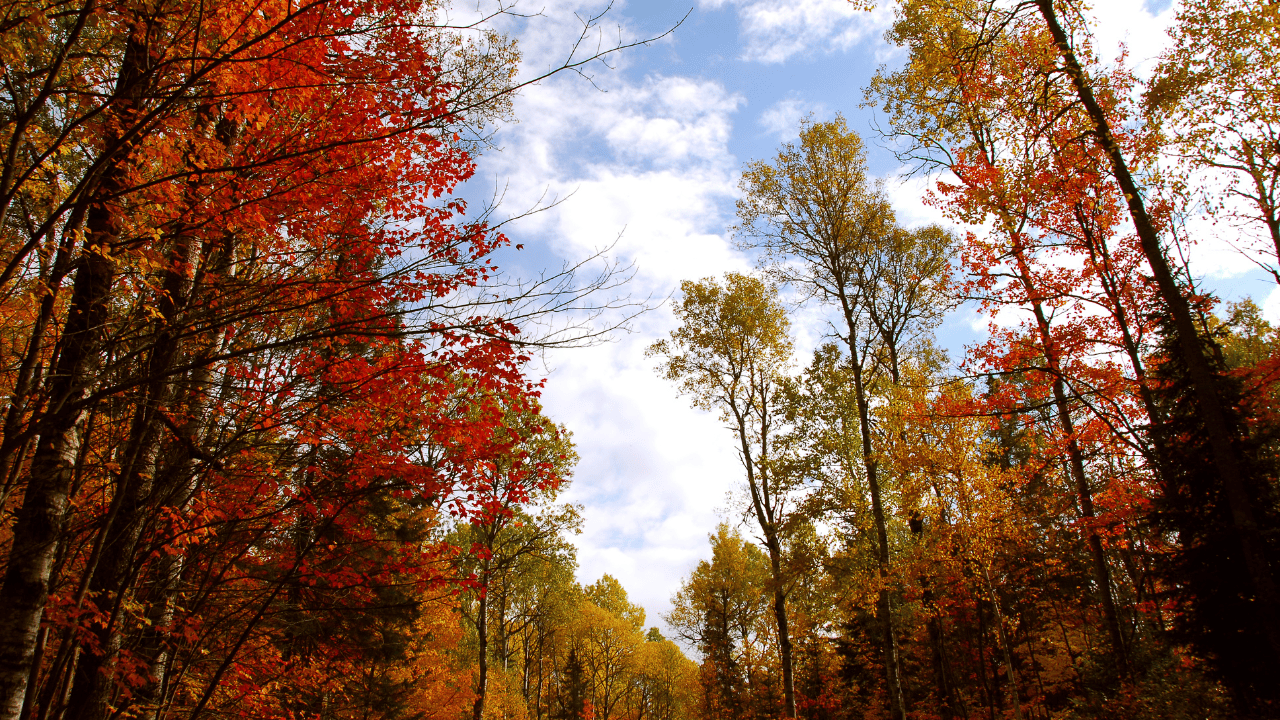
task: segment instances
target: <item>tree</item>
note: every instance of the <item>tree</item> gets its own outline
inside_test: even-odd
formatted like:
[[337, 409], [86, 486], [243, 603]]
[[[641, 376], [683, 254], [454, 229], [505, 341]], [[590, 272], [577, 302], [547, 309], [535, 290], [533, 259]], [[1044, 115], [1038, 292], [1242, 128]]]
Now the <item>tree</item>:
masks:
[[1132, 176], [1124, 149], [1117, 139], [1108, 113], [1096, 97], [1093, 85], [1059, 19], [1053, 0], [1037, 0], [1037, 7], [1079, 99], [1092, 124], [1092, 140], [1106, 155], [1116, 182], [1124, 196], [1133, 225], [1171, 323], [1169, 331], [1184, 361], [1196, 401], [1196, 411], [1208, 436], [1214, 466], [1223, 485], [1230, 509], [1234, 528], [1260, 609], [1257, 617], [1271, 648], [1272, 662], [1280, 668], [1280, 587], [1276, 584], [1259, 519], [1266, 501], [1251, 492], [1251, 482], [1237, 443], [1243, 429], [1232, 422], [1226, 381], [1213, 367], [1214, 346], [1198, 330], [1191, 294], [1178, 282], [1140, 189]]
[[518, 663], [521, 689], [530, 716], [539, 719], [555, 715], [558, 696], [557, 677], [561, 677], [564, 653], [581, 600], [580, 589], [574, 579], [576, 568], [575, 550], [567, 541], [561, 540], [551, 551], [531, 559], [536, 561], [518, 566], [504, 587], [511, 625], [512, 663]]
[[[1155, 508], [1154, 521], [1161, 530], [1177, 536], [1179, 550], [1163, 559], [1163, 574], [1170, 582], [1165, 593], [1177, 601], [1181, 611], [1173, 622], [1176, 635], [1210, 657], [1234, 696], [1238, 710], [1258, 718], [1272, 715], [1280, 701], [1274, 680], [1280, 660], [1254, 630], [1261, 624], [1259, 614], [1266, 611], [1253, 598], [1248, 568], [1234, 536], [1230, 503], [1205, 457], [1211, 454], [1201, 417], [1197, 413], [1186, 367], [1171, 339], [1165, 339], [1164, 354], [1154, 369], [1161, 386], [1157, 395], [1169, 420], [1160, 430], [1167, 434], [1168, 462]], [[1246, 475], [1251, 496], [1259, 499], [1259, 517], [1266, 527], [1280, 526], [1280, 497], [1273, 479], [1276, 475], [1274, 448], [1280, 435], [1270, 398], [1256, 398], [1245, 392], [1247, 375], [1230, 373], [1224, 358], [1218, 358], [1218, 369], [1229, 389], [1234, 422], [1251, 430], [1237, 442], [1240, 455], [1248, 461]], [[1226, 324], [1219, 328], [1218, 344], [1238, 348], [1250, 333], [1244, 326], [1238, 335]], [[1262, 535], [1272, 556], [1280, 552], [1275, 532]], [[1250, 339], [1265, 341], [1267, 331], [1254, 322], [1253, 328], [1264, 331]], [[1236, 312], [1238, 321], [1248, 321], [1247, 305]]]
[[465, 662], [452, 651], [462, 638], [463, 629], [451, 596], [446, 596], [423, 604], [421, 616], [415, 621], [403, 658], [394, 658], [387, 674], [393, 683], [395, 698], [403, 702], [408, 714], [433, 720], [458, 717], [466, 711], [467, 705], [473, 703], [473, 688], [463, 680], [468, 676]]
[[721, 523], [710, 537], [712, 554], [710, 562], [701, 560], [672, 600], [673, 609], [666, 619], [682, 639], [696, 647], [702, 658], [701, 677], [704, 717], [728, 720], [746, 714], [767, 716], [770, 712], [761, 712], [752, 705], [762, 701], [764, 668], [759, 666], [761, 658], [770, 652], [767, 633], [761, 631], [761, 624], [768, 613], [767, 587], [769, 572], [768, 559], [754, 546], [745, 542], [727, 523]]
[[[581, 663], [590, 692], [590, 700], [594, 715], [602, 720], [616, 719], [624, 712], [635, 689], [636, 666], [638, 649], [644, 641], [638, 625], [630, 618], [619, 615], [589, 599], [590, 586], [587, 597], [581, 604], [577, 620], [572, 628], [573, 650]], [[626, 601], [624, 592], [620, 599], [615, 593], [614, 598]]]
[[[567, 429], [555, 426], [542, 415], [536, 402], [526, 407], [511, 407], [502, 423], [503, 435], [477, 459], [486, 469], [487, 478], [471, 501], [474, 509], [468, 513], [468, 525], [459, 531], [458, 546], [469, 547], [474, 555], [461, 556], [464, 571], [473, 569], [476, 586], [474, 614], [469, 617], [476, 631], [478, 676], [473, 709], [473, 720], [482, 720], [487, 695], [491, 634], [497, 637], [497, 655], [504, 667], [509, 656], [508, 589], [523, 566], [551, 553], [565, 529], [575, 528], [578, 520], [574, 507], [555, 510], [548, 505], [565, 485], [577, 458]], [[547, 506], [544, 513], [536, 518], [519, 509], [537, 503]]]
[[[985, 421], [967, 414], [956, 414], [950, 409], [968, 402], [969, 387], [956, 383], [935, 393], [928, 390], [941, 384], [929, 380], [930, 369], [914, 363], [904, 369], [912, 381], [899, 386], [889, 401], [891, 422], [899, 432], [890, 434], [884, 454], [886, 465], [902, 475], [903, 503], [912, 509], [911, 532], [919, 537], [929, 527], [928, 547], [916, 547], [917, 555], [932, 555], [926, 562], [950, 568], [941, 572], [936, 566], [932, 572], [945, 578], [968, 575], [980, 595], [986, 595], [992, 609], [1015, 717], [1022, 717], [1022, 704], [1002, 598], [992, 577], [1000, 564], [1007, 568], [1013, 563], [998, 563], [1001, 555], [1018, 552], [1025, 524], [1007, 522], [1020, 515], [1011, 498], [1016, 482], [1008, 470], [990, 463]], [[958, 701], [952, 690], [945, 656], [935, 659], [935, 673], [940, 676], [938, 701], [946, 714], [956, 714]], [[930, 624], [930, 639], [941, 635], [941, 628]], [[932, 596], [931, 583], [923, 589]]]
[[645, 618], [645, 612], [644, 608], [629, 601], [625, 590], [617, 579], [606, 573], [594, 583], [584, 588], [586, 598], [598, 607], [626, 621], [637, 633], [643, 629]]
[[633, 709], [627, 716], [636, 720], [675, 720], [679, 718], [694, 716], [695, 693], [697, 681], [697, 668], [674, 643], [664, 638], [656, 628], [650, 628], [646, 641], [639, 647], [636, 662], [637, 684]]
[[589, 703], [588, 692], [583, 666], [578, 656], [576, 649], [570, 649], [565, 666], [565, 683], [561, 690], [562, 696], [562, 713], [557, 716], [566, 720], [589, 720], [592, 716], [587, 709]]
[[794, 508], [794, 480], [777, 471], [773, 443], [778, 432], [780, 382], [784, 377], [791, 350], [786, 314], [776, 297], [776, 290], [758, 278], [730, 272], [723, 287], [711, 279], [682, 283], [683, 298], [673, 311], [682, 324], [667, 340], [657, 342], [646, 351], [648, 355], [666, 358], [660, 370], [667, 379], [680, 383], [681, 392], [689, 396], [696, 407], [716, 411], [737, 437], [740, 459], [746, 472], [751, 507], [769, 557], [774, 610], [783, 678], [785, 714], [796, 717], [792, 669], [792, 651], [786, 609], [787, 580], [783, 575], [783, 541], [788, 513]]
[[738, 202], [735, 236], [742, 247], [764, 250], [762, 261], [776, 277], [835, 307], [840, 317], [836, 332], [848, 351], [859, 421], [865, 479], [870, 491], [882, 587], [877, 607], [890, 700], [895, 717], [905, 717], [907, 711], [899, 677], [901, 671], [891, 614], [889, 546], [881, 481], [876, 465], [871, 412], [871, 387], [877, 372], [887, 370], [892, 382], [898, 382], [901, 356], [911, 341], [926, 333], [938, 320], [947, 304], [945, 292], [949, 275], [949, 235], [935, 226], [909, 232], [897, 227], [895, 217], [881, 189], [868, 181], [862, 141], [839, 116], [829, 124], [802, 120], [799, 145], [785, 144], [772, 162], [758, 161], [749, 164], [741, 182], [744, 198]]
[[1215, 193], [1212, 210], [1230, 217], [1237, 214], [1229, 206], [1228, 198], [1239, 198], [1252, 206], [1252, 212], [1243, 213], [1245, 220], [1260, 224], [1265, 237], [1262, 245], [1249, 248], [1267, 260], [1263, 263], [1280, 283], [1280, 118], [1277, 100], [1280, 93], [1280, 71], [1274, 58], [1280, 46], [1280, 26], [1275, 5], [1226, 0], [1200, 0], [1182, 6], [1172, 31], [1171, 44], [1146, 94], [1145, 103], [1149, 115], [1194, 168], [1226, 171], [1224, 191]]

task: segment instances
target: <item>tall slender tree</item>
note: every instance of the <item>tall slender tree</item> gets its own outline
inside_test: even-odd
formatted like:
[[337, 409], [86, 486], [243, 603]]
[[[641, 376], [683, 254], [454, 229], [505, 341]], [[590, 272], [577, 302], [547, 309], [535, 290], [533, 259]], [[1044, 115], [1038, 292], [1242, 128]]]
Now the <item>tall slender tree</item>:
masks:
[[730, 272], [722, 285], [711, 279], [682, 283], [682, 297], [674, 309], [681, 324], [667, 339], [650, 346], [647, 354], [664, 358], [660, 372], [691, 398], [695, 406], [718, 413], [737, 438], [740, 459], [746, 474], [751, 513], [762, 536], [770, 565], [774, 616], [777, 629], [784, 690], [784, 711], [788, 717], [796, 717], [791, 645], [786, 604], [788, 583], [782, 563], [788, 518], [795, 508], [795, 479], [778, 471], [775, 441], [782, 428], [781, 386], [792, 354], [788, 320], [772, 286], [755, 277]]
[[909, 232], [900, 228], [881, 187], [868, 178], [863, 142], [839, 116], [829, 123], [801, 122], [799, 144], [785, 144], [774, 160], [751, 162], [744, 173], [735, 236], [740, 246], [763, 251], [762, 261], [773, 275], [833, 307], [839, 315], [835, 328], [848, 354], [858, 415], [864, 476], [870, 494], [881, 586], [877, 607], [890, 701], [895, 717], [904, 718], [908, 710], [901, 684], [901, 659], [892, 619], [891, 561], [882, 478], [877, 464], [872, 412], [872, 389], [878, 375], [885, 374], [891, 383], [898, 383], [901, 358], [911, 341], [922, 336], [937, 322], [947, 305], [946, 287], [949, 274], [949, 235], [935, 226]]

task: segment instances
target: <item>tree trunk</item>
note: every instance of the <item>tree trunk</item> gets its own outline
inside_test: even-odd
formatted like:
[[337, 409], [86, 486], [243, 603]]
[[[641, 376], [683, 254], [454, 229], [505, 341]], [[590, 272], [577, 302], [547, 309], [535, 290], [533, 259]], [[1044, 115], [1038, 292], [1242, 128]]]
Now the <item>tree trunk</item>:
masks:
[[17, 485], [22, 463], [29, 450], [30, 441], [21, 438], [28, 433], [20, 432], [23, 416], [30, 414], [34, 422], [39, 410], [39, 403], [30, 404], [41, 382], [40, 359], [46, 334], [55, 314], [57, 296], [67, 275], [71, 269], [71, 255], [74, 250], [74, 239], [83, 221], [84, 211], [80, 210], [70, 216], [48, 277], [42, 279], [46, 288], [40, 303], [40, 309], [30, 334], [26, 350], [14, 382], [12, 398], [5, 419], [3, 441], [0, 445], [0, 469], [3, 469], [5, 481], [0, 492], [0, 509], [5, 506], [10, 495]]
[[1014, 710], [1016, 720], [1022, 720], [1022, 715], [1018, 683], [1013, 669], [1011, 649], [1004, 625], [1004, 621], [998, 597], [995, 590], [987, 566], [982, 564], [981, 568], [992, 600], [998, 634], [1005, 663], [1007, 678], [1010, 684]]
[[126, 466], [116, 492], [121, 498], [103, 530], [102, 556], [92, 573], [89, 589], [90, 602], [97, 603], [99, 612], [109, 619], [92, 629], [99, 652], [81, 652], [74, 671], [67, 716], [68, 720], [97, 720], [109, 717], [112, 697], [114, 669], [123, 638], [123, 631], [120, 624], [122, 605], [132, 596], [136, 575], [135, 560], [137, 547], [142, 534], [146, 507], [152, 494], [156, 455], [159, 447], [159, 433], [155, 423], [145, 417], [150, 414], [140, 407], [134, 430], [135, 441], [126, 450]]
[[483, 581], [479, 592], [476, 623], [479, 647], [477, 665], [478, 669], [476, 696], [473, 707], [473, 720], [482, 720], [485, 704], [487, 689], [488, 670], [487, 603], [488, 571], [482, 574]]
[[[64, 529], [63, 525], [81, 439], [77, 430], [85, 410], [84, 401], [97, 376], [100, 352], [105, 338], [115, 266], [112, 254], [118, 238], [120, 219], [112, 205], [125, 192], [126, 168], [136, 137], [115, 137], [107, 145], [108, 159], [95, 191], [86, 202], [86, 239], [76, 276], [62, 338], [49, 383], [49, 400], [44, 416], [37, 422], [37, 442], [23, 503], [14, 526], [14, 540], [0, 593], [7, 601], [0, 608], [0, 720], [15, 720], [20, 714], [34, 657], [38, 631], [47, 597], [53, 556]], [[129, 36], [115, 87], [123, 126], [129, 128], [141, 90], [140, 84], [149, 63], [146, 28], [139, 24]]]
[[[81, 439], [77, 430], [85, 410], [84, 399], [97, 375], [98, 361], [108, 315], [108, 300], [116, 266], [109, 255], [116, 233], [116, 217], [105, 204], [97, 201], [89, 212], [87, 227], [92, 250], [87, 248], [77, 273], [61, 346], [50, 382], [50, 399], [45, 415], [38, 421], [38, 441], [31, 465], [23, 504], [18, 512], [8, 565], [0, 593], [7, 601], [0, 609], [0, 720], [14, 720], [21, 711], [48, 589], [53, 555], [63, 532], [63, 525]], [[104, 195], [123, 178], [122, 167], [104, 180]]]
[[[767, 475], [762, 471], [757, 473], [756, 463], [760, 460], [751, 453], [746, 421], [739, 408], [734, 407], [732, 411], [738, 426], [737, 432], [740, 442], [750, 492], [758, 523], [764, 536], [769, 554], [773, 587], [775, 620], [779, 638], [780, 661], [783, 673], [784, 713], [787, 718], [796, 718], [792, 659], [792, 647], [787, 619], [785, 589], [781, 568], [781, 549], [777, 529], [777, 519], [774, 515]], [[761, 433], [767, 437], [767, 430]]]
[[[1087, 542], [1090, 549], [1094, 580], [1098, 589], [1112, 652], [1118, 671], [1122, 678], [1129, 676], [1129, 663], [1113, 591], [1110, 572], [1100, 538], [1095, 528], [1090, 526], [1087, 531]], [[1068, 438], [1068, 463], [1080, 503], [1082, 519], [1090, 524], [1096, 517], [1091, 495], [1084, 469], [1082, 453], [1074, 436], [1074, 428], [1068, 413], [1069, 409], [1061, 378], [1053, 382], [1053, 391], [1063, 432]]]
[[[180, 403], [185, 421], [181, 429], [180, 442], [164, 463], [162, 485], [170, 489], [170, 496], [156, 499], [158, 503], [171, 505], [181, 511], [186, 510], [197, 490], [198, 480], [196, 461], [210, 420], [209, 409], [213, 402], [214, 367], [209, 358], [221, 354], [226, 337], [225, 331], [219, 329], [205, 347], [203, 361], [192, 372], [186, 384], [185, 397]], [[173, 655], [169, 642], [159, 629], [171, 627], [186, 556], [163, 554], [156, 572], [156, 590], [148, 600], [148, 626], [141, 639], [139, 654], [150, 661], [153, 681], [135, 691], [138, 705], [153, 707], [153, 720], [160, 720], [169, 692], [169, 676]], [[220, 276], [228, 269], [233, 248], [229, 237], [222, 250], [210, 261], [211, 275]]]
[[[929, 642], [933, 675], [939, 706], [940, 715], [946, 720], [955, 716], [958, 703], [947, 666], [945, 647], [945, 640], [941, 623], [941, 615], [937, 608], [930, 580], [923, 572], [918, 578], [922, 588], [922, 599], [924, 608], [928, 615], [926, 626]], [[922, 519], [916, 513], [910, 521], [910, 529], [917, 542], [922, 542], [924, 527]]]
[[[193, 283], [187, 270], [194, 265], [198, 243], [181, 229], [174, 235], [158, 303], [161, 316], [156, 326], [145, 376], [149, 379], [136, 408], [117, 492], [119, 498], [104, 528], [103, 557], [96, 567], [91, 568], [90, 594], [110, 620], [94, 630], [101, 653], [82, 653], [74, 676], [67, 716], [68, 720], [107, 720], [111, 711], [113, 685], [111, 679], [123, 638], [119, 620], [121, 606], [132, 593], [137, 579], [136, 552], [152, 509], [183, 493], [189, 479], [168, 472], [160, 476], [174, 485], [157, 484], [157, 463], [165, 430], [159, 416], [171, 412], [179, 388], [173, 370], [184, 354], [185, 343], [179, 340]], [[188, 199], [193, 207], [196, 202], [194, 196]]]
[[905, 720], [907, 711], [901, 681], [900, 659], [892, 620], [890, 591], [888, 586], [890, 575], [887, 529], [878, 476], [878, 468], [873, 455], [868, 403], [861, 367], [859, 363], [851, 323], [849, 343], [853, 369], [856, 401], [858, 408], [863, 457], [872, 504], [872, 510], [877, 542], [877, 560], [880, 588], [876, 605], [881, 634], [881, 641], [885, 659], [886, 679], [893, 717], [897, 720]]
[[790, 638], [786, 606], [786, 598], [780, 564], [780, 547], [775, 533], [769, 540], [770, 561], [773, 578], [773, 606], [778, 632], [784, 688], [784, 711], [787, 718], [796, 718], [793, 672], [792, 643]]
[[1128, 659], [1113, 592], [1110, 574], [1100, 536], [1091, 524], [1095, 518], [1095, 512], [1084, 466], [1083, 455], [1074, 431], [1069, 402], [1065, 390], [1061, 360], [1051, 333], [1049, 321], [1044, 311], [1039, 290], [1033, 283], [1028, 263], [1021, 247], [1015, 247], [1013, 254], [1016, 260], [1020, 280], [1027, 294], [1036, 320], [1040, 344], [1049, 371], [1052, 375], [1052, 390], [1060, 427], [1067, 443], [1068, 466], [1079, 501], [1082, 519], [1089, 524], [1086, 537], [1091, 556], [1091, 568], [1097, 587], [1117, 672], [1123, 678], [1129, 675]]
[[886, 523], [878, 476], [878, 470], [873, 453], [868, 399], [857, 347], [857, 329], [852, 301], [843, 293], [843, 284], [838, 282], [840, 304], [848, 332], [846, 342], [849, 350], [859, 422], [863, 460], [872, 502], [872, 512], [876, 535], [878, 576], [881, 585], [876, 604], [876, 612], [881, 634], [881, 642], [886, 674], [886, 687], [894, 720], [906, 720], [907, 712], [901, 681], [900, 661], [892, 619], [891, 597], [889, 592], [890, 560]]

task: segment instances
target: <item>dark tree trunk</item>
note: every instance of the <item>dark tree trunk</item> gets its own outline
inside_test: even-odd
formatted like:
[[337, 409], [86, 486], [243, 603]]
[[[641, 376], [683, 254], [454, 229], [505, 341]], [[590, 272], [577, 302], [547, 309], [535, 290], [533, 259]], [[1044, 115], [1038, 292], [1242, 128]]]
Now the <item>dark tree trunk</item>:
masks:
[[[53, 556], [63, 533], [64, 517], [75, 472], [75, 464], [82, 439], [78, 431], [85, 409], [84, 400], [97, 375], [98, 360], [108, 317], [108, 302], [116, 265], [108, 255], [115, 239], [117, 218], [105, 202], [95, 202], [88, 213], [88, 242], [98, 250], [86, 249], [78, 269], [62, 341], [52, 373], [48, 408], [37, 424], [38, 438], [22, 506], [18, 511], [8, 565], [0, 593], [7, 601], [0, 608], [0, 720], [14, 720], [20, 713], [35, 652], [37, 635], [46, 602]], [[103, 179], [103, 195], [110, 195], [122, 179], [124, 168], [118, 168]]]
[[[928, 576], [921, 573], [919, 579], [922, 589], [922, 597], [924, 608], [928, 615], [926, 626], [929, 642], [932, 670], [940, 715], [945, 720], [955, 717], [958, 709], [963, 713], [963, 706], [952, 683], [947, 661], [945, 643], [940, 614], [936, 605], [932, 584]], [[917, 542], [923, 541], [924, 526], [923, 519], [917, 514], [910, 519], [910, 529]]]
[[[784, 713], [787, 718], [796, 718], [792, 648], [787, 617], [785, 580], [781, 566], [781, 543], [778, 532], [779, 519], [775, 514], [774, 506], [776, 487], [771, 488], [771, 482], [767, 472], [757, 466], [762, 457], [767, 457], [767, 444], [762, 447], [760, 453], [753, 455], [748, 438], [747, 422], [739, 408], [734, 407], [732, 411], [738, 426], [737, 430], [754, 511], [769, 553], [775, 622], [779, 638], [779, 650], [783, 676]], [[762, 398], [760, 413], [767, 418], [767, 398]], [[767, 443], [768, 431], [767, 426], [762, 430], [763, 442]]]
[[[138, 572], [136, 552], [148, 521], [156, 506], [170, 502], [190, 481], [171, 473], [158, 474], [158, 460], [162, 438], [166, 430], [160, 416], [170, 413], [179, 388], [174, 368], [183, 355], [183, 343], [178, 340], [192, 284], [187, 270], [192, 266], [198, 242], [180, 230], [175, 236], [158, 303], [161, 317], [157, 325], [145, 373], [148, 380], [135, 410], [129, 443], [122, 455], [124, 463], [117, 487], [117, 499], [103, 529], [102, 558], [92, 570], [90, 594], [110, 620], [94, 629], [100, 653], [81, 653], [74, 676], [67, 714], [68, 720], [105, 720], [110, 716], [113, 690], [111, 679], [123, 638], [119, 620], [121, 606], [133, 592]], [[155, 482], [157, 477], [177, 485]]]
[[[107, 160], [94, 190], [84, 204], [86, 237], [75, 279], [66, 322], [49, 382], [49, 399], [45, 412], [36, 424], [38, 437], [22, 507], [18, 511], [8, 565], [0, 593], [7, 601], [0, 608], [0, 720], [16, 720], [21, 711], [34, 658], [39, 628], [48, 594], [51, 568], [56, 546], [60, 541], [80, 443], [79, 426], [86, 408], [84, 400], [95, 382], [109, 314], [109, 301], [116, 267], [112, 255], [118, 240], [121, 219], [116, 205], [126, 189], [127, 166], [137, 137], [117, 136], [107, 143]], [[115, 86], [121, 126], [130, 129], [142, 91], [141, 84], [149, 64], [148, 27], [140, 22], [129, 37]]]
[[476, 696], [473, 707], [473, 720], [482, 720], [486, 702], [488, 671], [488, 626], [487, 622], [488, 608], [487, 592], [489, 579], [488, 572], [485, 570], [478, 598], [476, 623], [479, 645], [477, 663], [477, 679]]
[[787, 718], [796, 718], [793, 670], [793, 645], [790, 637], [786, 605], [786, 596], [780, 564], [781, 549], [775, 533], [769, 540], [770, 565], [773, 577], [773, 608], [779, 636], [779, 649], [783, 675], [784, 701], [784, 711]]
[[863, 457], [872, 504], [872, 511], [877, 543], [877, 562], [879, 578], [881, 585], [877, 599], [876, 612], [879, 626], [886, 673], [886, 686], [890, 699], [892, 714], [895, 720], [905, 720], [907, 712], [901, 680], [901, 664], [892, 619], [892, 608], [889, 588], [890, 574], [890, 560], [886, 521], [878, 475], [878, 468], [873, 455], [869, 409], [864, 380], [856, 348], [856, 335], [850, 311], [846, 309], [846, 314], [850, 335], [848, 340], [854, 377], [855, 393], [858, 409]]

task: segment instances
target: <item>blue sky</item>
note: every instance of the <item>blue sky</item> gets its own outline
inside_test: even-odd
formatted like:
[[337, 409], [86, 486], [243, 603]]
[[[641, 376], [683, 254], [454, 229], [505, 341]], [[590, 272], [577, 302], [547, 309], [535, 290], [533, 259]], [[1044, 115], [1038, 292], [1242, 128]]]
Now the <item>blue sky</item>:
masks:
[[[729, 235], [739, 169], [749, 160], [770, 158], [807, 112], [825, 120], [840, 111], [867, 142], [871, 171], [885, 179], [902, 224], [920, 224], [940, 219], [921, 202], [931, 179], [898, 180], [902, 170], [874, 132], [876, 110], [862, 107], [863, 87], [879, 65], [901, 62], [902, 54], [882, 40], [893, 11], [859, 12], [840, 0], [666, 0], [615, 2], [601, 23], [604, 41], [657, 36], [690, 13], [673, 35], [648, 46], [626, 51], [587, 71], [593, 82], [567, 72], [524, 91], [514, 104], [517, 123], [502, 125], [465, 194], [476, 202], [505, 187], [502, 214], [533, 207], [541, 196], [563, 199], [559, 206], [511, 224], [507, 233], [527, 249], [501, 255], [503, 266], [527, 277], [613, 244], [612, 256], [635, 265], [631, 296], [666, 298], [681, 281], [752, 268], [752, 260], [733, 248]], [[707, 537], [721, 518], [739, 521], [741, 471], [729, 432], [710, 414], [695, 410], [656, 374], [643, 349], [675, 327], [668, 309], [659, 306], [602, 346], [553, 352], [531, 371], [549, 377], [544, 400], [548, 414], [571, 429], [582, 460], [565, 500], [584, 505], [585, 531], [575, 539], [584, 583], [610, 572], [647, 611], [650, 624], [658, 624], [681, 580], [709, 551]], [[581, 27], [577, 16], [597, 15], [605, 4], [557, 0], [522, 0], [514, 9], [537, 17], [499, 19], [498, 26], [518, 37], [524, 56], [522, 73], [535, 73], [562, 60]], [[1161, 51], [1174, 7], [1169, 1], [1104, 0], [1094, 12], [1100, 50], [1126, 44], [1139, 68]], [[1210, 240], [1197, 249], [1194, 270], [1225, 296], [1266, 295], [1273, 287], [1225, 244]], [[946, 322], [939, 336], [953, 354], [980, 337], [971, 312], [963, 309]], [[794, 318], [800, 362], [822, 338], [825, 328], [819, 311], [801, 307]]]

